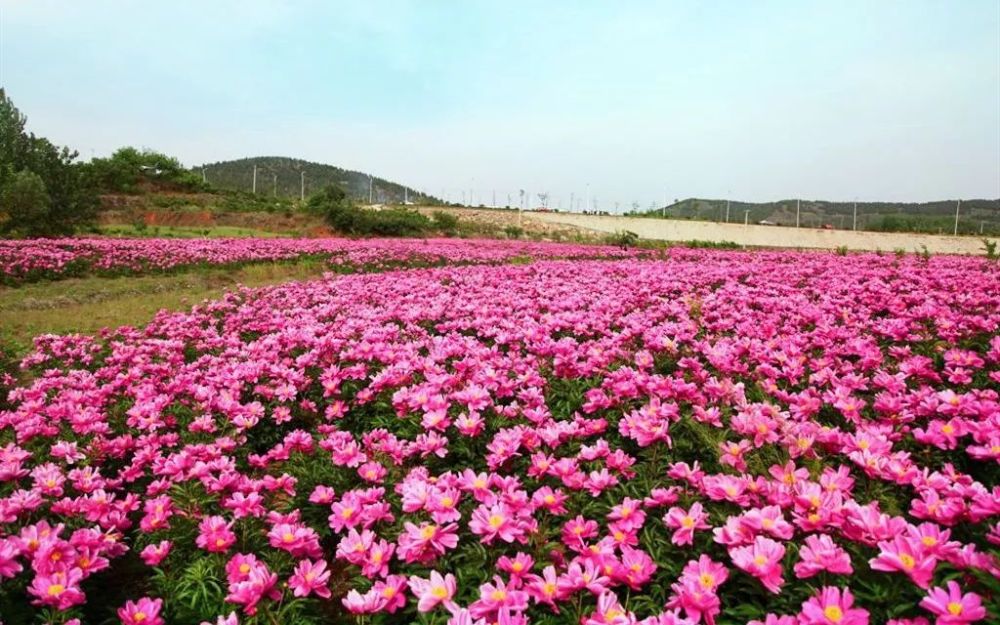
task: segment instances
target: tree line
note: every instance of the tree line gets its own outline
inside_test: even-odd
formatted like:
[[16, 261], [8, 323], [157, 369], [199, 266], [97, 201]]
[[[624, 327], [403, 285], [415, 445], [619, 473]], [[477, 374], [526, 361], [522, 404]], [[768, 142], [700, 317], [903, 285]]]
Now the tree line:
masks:
[[94, 158], [87, 162], [79, 160], [79, 153], [67, 147], [54, 145], [51, 141], [26, 130], [26, 117], [14, 104], [4, 89], [0, 87], [0, 235], [10, 237], [48, 237], [69, 235], [94, 223], [100, 202], [98, 197], [103, 193], [133, 193], [141, 191], [145, 185], [182, 191], [207, 190], [201, 177], [184, 168], [177, 159], [154, 151], [123, 147], [107, 158]]

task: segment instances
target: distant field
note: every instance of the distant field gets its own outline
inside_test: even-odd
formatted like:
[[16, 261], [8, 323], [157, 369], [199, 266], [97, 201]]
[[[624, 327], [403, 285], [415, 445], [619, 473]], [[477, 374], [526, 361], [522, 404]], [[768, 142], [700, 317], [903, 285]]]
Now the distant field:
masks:
[[668, 241], [729, 241], [743, 246], [789, 248], [830, 249], [845, 247], [851, 250], [886, 251], [902, 250], [908, 252], [922, 251], [925, 245], [929, 253], [974, 255], [984, 253], [982, 238], [975, 236], [945, 236], [926, 234], [854, 231], [717, 223], [713, 222], [557, 213], [532, 213], [530, 219], [565, 227], [574, 227], [604, 233], [613, 233], [625, 230], [634, 232], [644, 239]]

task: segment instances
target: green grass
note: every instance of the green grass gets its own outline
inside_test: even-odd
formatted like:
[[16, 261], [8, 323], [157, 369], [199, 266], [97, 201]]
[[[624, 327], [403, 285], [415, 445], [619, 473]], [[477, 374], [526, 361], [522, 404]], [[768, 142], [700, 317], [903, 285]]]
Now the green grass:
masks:
[[212, 226], [208, 227], [186, 226], [154, 226], [138, 227], [129, 224], [99, 225], [97, 233], [107, 236], [130, 237], [183, 238], [272, 238], [290, 236], [286, 233], [279, 233], [256, 229], [227, 226]]
[[99, 277], [95, 276], [29, 284], [13, 288], [0, 287], [0, 342], [18, 357], [30, 351], [33, 336], [49, 333], [61, 334], [72, 333], [94, 334], [106, 327], [112, 328], [124, 325], [141, 326], [148, 322], [160, 310], [184, 310], [206, 299], [215, 298], [238, 285], [261, 286], [317, 277], [331, 268], [322, 259], [306, 258], [294, 262], [258, 263], [232, 268], [199, 268], [179, 274], [146, 275], [123, 277]]

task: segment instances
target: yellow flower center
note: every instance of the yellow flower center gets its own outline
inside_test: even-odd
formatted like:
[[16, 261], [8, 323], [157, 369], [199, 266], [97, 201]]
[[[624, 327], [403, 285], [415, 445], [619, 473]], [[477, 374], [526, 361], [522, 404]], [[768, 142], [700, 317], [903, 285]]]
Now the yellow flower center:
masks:
[[953, 434], [955, 427], [950, 424], [945, 424], [941, 429], [944, 434], [949, 435]]
[[963, 608], [961, 604], [956, 602], [949, 602], [947, 605], [947, 609], [950, 614], [954, 616], [957, 616], [963, 613]]
[[133, 616], [133, 620], [137, 622], [141, 622], [145, 620], [146, 620], [147, 616], [144, 612], [140, 611], [136, 612]]
[[431, 595], [438, 599], [443, 599], [448, 596], [447, 589], [443, 586], [434, 586], [431, 590]]
[[245, 563], [244, 563], [239, 566], [239, 572], [242, 574], [247, 574], [250, 570], [251, 568], [249, 564]]
[[759, 555], [754, 558], [754, 563], [758, 565], [759, 566], [764, 565], [767, 561], [767, 560], [763, 555]]
[[282, 540], [287, 543], [288, 542], [293, 542], [294, 540], [294, 536], [291, 532], [287, 532], [282, 536]]
[[65, 586], [61, 584], [53, 584], [49, 586], [48, 591], [48, 596], [57, 596], [61, 594], [65, 591]]
[[502, 516], [498, 515], [490, 515], [488, 522], [490, 527], [494, 529], [498, 528], [502, 525], [504, 520]]
[[681, 522], [682, 527], [687, 528], [692, 528], [695, 524], [693, 519], [689, 516], [685, 516]]
[[421, 529], [421, 537], [426, 540], [430, 539], [434, 537], [436, 533], [436, 526], [432, 525], [427, 526]]
[[843, 617], [843, 613], [840, 607], [835, 605], [829, 605], [824, 610], [824, 614], [826, 618], [830, 621], [834, 623], [839, 623]]
[[506, 597], [506, 592], [498, 589], [493, 591], [490, 596], [492, 600], [497, 601], [503, 601]]
[[446, 507], [450, 508], [454, 505], [454, 501], [452, 497], [446, 496], [441, 499], [441, 506]]
[[915, 561], [913, 557], [907, 554], [900, 554], [899, 558], [901, 563], [905, 569], [911, 569], [915, 566]]
[[708, 573], [703, 573], [700, 577], [700, 582], [702, 586], [706, 588], [712, 588], [715, 584], [715, 580], [714, 576]]

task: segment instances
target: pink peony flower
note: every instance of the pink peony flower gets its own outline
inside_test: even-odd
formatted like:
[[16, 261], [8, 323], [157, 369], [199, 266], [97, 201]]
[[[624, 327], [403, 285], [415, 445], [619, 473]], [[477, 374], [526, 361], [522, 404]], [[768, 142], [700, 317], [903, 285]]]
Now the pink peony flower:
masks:
[[322, 598], [329, 598], [332, 594], [326, 585], [330, 578], [330, 573], [327, 569], [326, 561], [322, 559], [315, 562], [306, 559], [299, 562], [288, 582], [289, 587], [292, 588], [294, 596], [303, 597], [314, 594]]
[[940, 587], [931, 588], [927, 596], [920, 601], [920, 606], [935, 615], [935, 625], [962, 625], [979, 621], [986, 617], [986, 610], [982, 605], [980, 597], [975, 592], [962, 593], [961, 587], [954, 581], [948, 581], [946, 590]]
[[162, 599], [151, 599], [144, 597], [135, 602], [131, 601], [127, 601], [124, 607], [118, 609], [117, 613], [123, 625], [164, 625], [164, 621], [159, 615], [163, 603]]
[[409, 588], [418, 601], [416, 609], [420, 612], [427, 612], [433, 610], [438, 604], [443, 604], [450, 609], [455, 606], [451, 600], [456, 591], [456, 579], [450, 572], [443, 577], [436, 571], [432, 571], [428, 580], [414, 575], [409, 578]]
[[867, 625], [869, 621], [869, 614], [865, 609], [853, 608], [853, 597], [848, 588], [842, 590], [835, 587], [823, 587], [819, 593], [802, 604], [801, 612], [798, 617], [799, 625]]

